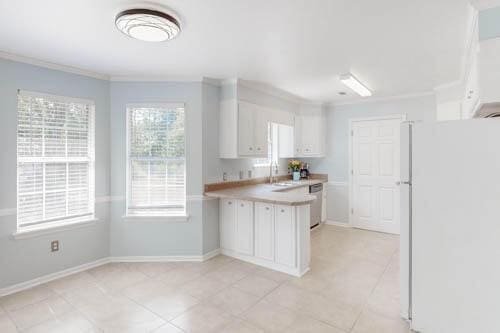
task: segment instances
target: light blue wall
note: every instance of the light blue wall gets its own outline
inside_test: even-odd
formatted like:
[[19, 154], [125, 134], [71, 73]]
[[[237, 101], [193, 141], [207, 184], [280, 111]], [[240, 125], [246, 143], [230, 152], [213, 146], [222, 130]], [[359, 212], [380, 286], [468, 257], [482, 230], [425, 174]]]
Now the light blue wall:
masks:
[[479, 12], [479, 39], [482, 40], [496, 38], [500, 37], [500, 7], [497, 7], [485, 10]]
[[[0, 188], [0, 210], [16, 208], [16, 138], [17, 116], [17, 89], [89, 99], [95, 101], [96, 143], [96, 198], [109, 196], [109, 167], [110, 163], [109, 144], [109, 82], [20, 63], [0, 59]], [[96, 225], [74, 230], [55, 233], [50, 235], [20, 240], [13, 240], [12, 235], [16, 230], [16, 214], [0, 215], [0, 288], [32, 279], [44, 275], [109, 256], [109, 218], [107, 202], [96, 203], [96, 216], [100, 219]], [[51, 240], [60, 240], [61, 251], [54, 253], [49, 252]]]
[[310, 159], [311, 171], [315, 173], [324, 173], [328, 174], [330, 183], [328, 187], [327, 210], [327, 219], [338, 222], [347, 222], [348, 215], [348, 190], [347, 183], [349, 179], [349, 120], [357, 118], [365, 118], [401, 114], [406, 114], [407, 120], [424, 121], [436, 121], [436, 104], [435, 95], [422, 97], [401, 99], [382, 102], [372, 102], [332, 107], [327, 113], [327, 150], [325, 159]]
[[[111, 202], [111, 216], [110, 243], [112, 256], [160, 256], [183, 255], [202, 255], [202, 238], [203, 203], [199, 198], [203, 192], [203, 148], [202, 135], [203, 131], [202, 116], [202, 83], [198, 82], [111, 82], [110, 92], [111, 108], [111, 190], [112, 196], [120, 198]], [[188, 198], [187, 209], [190, 219], [186, 222], [174, 222], [151, 220], [146, 218], [138, 220], [124, 220], [125, 210], [126, 180], [126, 104], [131, 103], [150, 103], [162, 102], [185, 103], [186, 121], [186, 189]]]

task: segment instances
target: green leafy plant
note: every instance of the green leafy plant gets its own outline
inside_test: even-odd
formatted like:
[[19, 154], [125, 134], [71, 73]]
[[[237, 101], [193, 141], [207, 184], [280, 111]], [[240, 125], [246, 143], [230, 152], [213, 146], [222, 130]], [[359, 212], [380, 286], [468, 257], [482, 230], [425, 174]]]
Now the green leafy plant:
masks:
[[296, 172], [300, 171], [301, 164], [302, 164], [300, 160], [289, 160], [288, 165], [288, 167], [291, 171]]

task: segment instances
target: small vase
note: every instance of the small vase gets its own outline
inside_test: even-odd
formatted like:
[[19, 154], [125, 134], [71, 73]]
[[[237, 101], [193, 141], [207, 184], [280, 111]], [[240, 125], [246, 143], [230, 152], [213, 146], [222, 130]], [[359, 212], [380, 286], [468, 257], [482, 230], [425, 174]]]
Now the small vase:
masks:
[[300, 172], [296, 171], [294, 171], [293, 174], [293, 181], [299, 181], [300, 179]]

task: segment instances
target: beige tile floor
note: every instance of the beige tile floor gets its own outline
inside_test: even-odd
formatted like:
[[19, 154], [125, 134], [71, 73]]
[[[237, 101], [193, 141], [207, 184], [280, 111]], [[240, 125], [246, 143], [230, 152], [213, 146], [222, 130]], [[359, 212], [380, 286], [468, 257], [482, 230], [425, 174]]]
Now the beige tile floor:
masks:
[[312, 270], [300, 279], [220, 255], [204, 263], [130, 263], [108, 264], [5, 297], [0, 298], [0, 332], [235, 332], [269, 332], [396, 333], [409, 331], [406, 323], [399, 318], [399, 295], [398, 236], [330, 226], [323, 226], [312, 232]]

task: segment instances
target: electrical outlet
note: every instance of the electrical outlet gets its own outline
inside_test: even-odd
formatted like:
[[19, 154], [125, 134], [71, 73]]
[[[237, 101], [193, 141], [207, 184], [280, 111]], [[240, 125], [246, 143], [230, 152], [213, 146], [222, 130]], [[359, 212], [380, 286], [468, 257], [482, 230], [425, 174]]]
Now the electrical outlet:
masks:
[[54, 252], [59, 251], [59, 241], [57, 240], [53, 241], [51, 243], [51, 251]]

